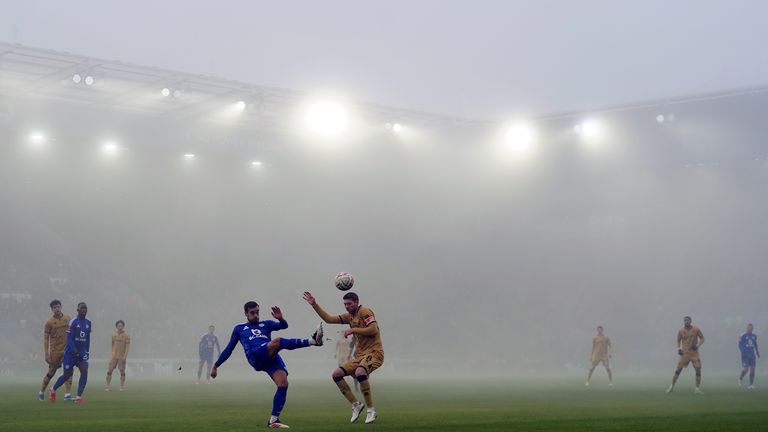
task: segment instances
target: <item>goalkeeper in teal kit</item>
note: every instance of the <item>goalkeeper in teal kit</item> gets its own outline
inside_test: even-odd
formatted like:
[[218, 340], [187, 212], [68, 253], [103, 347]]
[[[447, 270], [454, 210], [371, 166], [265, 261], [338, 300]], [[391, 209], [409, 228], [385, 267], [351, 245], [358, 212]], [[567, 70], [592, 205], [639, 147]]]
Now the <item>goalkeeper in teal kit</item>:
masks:
[[230, 357], [239, 340], [243, 347], [248, 362], [255, 370], [267, 373], [275, 383], [277, 387], [273, 401], [272, 415], [266, 426], [272, 428], [289, 428], [279, 421], [279, 416], [286, 402], [288, 385], [286, 365], [278, 353], [282, 349], [290, 350], [307, 347], [312, 345], [319, 346], [323, 345], [323, 333], [321, 325], [308, 339], [271, 338], [271, 332], [288, 328], [288, 324], [278, 306], [271, 307], [272, 316], [278, 321], [270, 320], [259, 321], [259, 305], [253, 301], [249, 301], [244, 306], [244, 312], [247, 319], [246, 323], [236, 325], [233, 329], [229, 342], [220, 355], [211, 371], [211, 378], [217, 378], [218, 368]]

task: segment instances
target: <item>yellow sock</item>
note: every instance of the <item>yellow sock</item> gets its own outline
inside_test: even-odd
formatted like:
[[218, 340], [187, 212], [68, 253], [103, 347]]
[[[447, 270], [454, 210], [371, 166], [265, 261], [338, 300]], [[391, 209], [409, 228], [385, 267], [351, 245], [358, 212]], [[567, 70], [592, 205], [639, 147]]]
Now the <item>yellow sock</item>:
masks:
[[43, 379], [41, 390], [41, 391], [45, 391], [51, 380], [46, 374]]
[[355, 397], [346, 381], [347, 380], [342, 379], [338, 381], [336, 381], [336, 384], [339, 388], [341, 392], [344, 396], [350, 403], [354, 403], [358, 401], [356, 399]]
[[365, 380], [365, 381], [360, 382], [360, 390], [362, 391], [366, 405], [366, 406], [370, 408], [373, 407], [371, 389], [370, 381], [369, 380]]

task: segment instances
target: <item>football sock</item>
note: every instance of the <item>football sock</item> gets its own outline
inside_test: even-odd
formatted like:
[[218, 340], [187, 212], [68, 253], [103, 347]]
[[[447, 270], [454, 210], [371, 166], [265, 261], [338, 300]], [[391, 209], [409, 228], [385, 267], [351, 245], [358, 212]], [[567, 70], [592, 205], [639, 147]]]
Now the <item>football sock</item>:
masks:
[[126, 376], [124, 372], [121, 372], [120, 383], [120, 387], [123, 388], [125, 384]]
[[80, 379], [79, 377], [77, 396], [80, 397], [83, 393], [87, 382], [88, 374], [87, 368], [83, 368], [80, 372]]
[[41, 392], [44, 392], [49, 384], [51, 380], [51, 376], [50, 378], [47, 374], [46, 376], [44, 376], [42, 383]]
[[112, 373], [113, 372], [107, 372], [106, 379], [106, 386], [109, 387], [111, 385]]
[[609, 381], [612, 382], [612, 371], [609, 369], [607, 369], [607, 373], [609, 378]]
[[273, 400], [272, 416], [279, 417], [280, 414], [286, 402], [287, 397], [287, 393], [288, 387], [277, 387]]
[[53, 389], [55, 391], [65, 382], [71, 379], [71, 376], [67, 376], [65, 373], [58, 378], [54, 384]]
[[280, 338], [280, 349], [294, 350], [298, 348], [309, 347], [310, 343], [309, 339], [294, 339]]
[[747, 370], [742, 370], [740, 374], [739, 379], [740, 381], [743, 380], [743, 379], [747, 372]]
[[755, 376], [755, 372], [754, 371], [750, 371], [749, 377], [750, 381], [750, 385], [753, 385]]
[[363, 394], [364, 399], [367, 407], [373, 407], [372, 398], [371, 388], [370, 383], [367, 376], [359, 376], [358, 380], [360, 384], [360, 389]]
[[71, 393], [72, 383], [72, 379], [71, 375], [64, 384], [65, 392], [66, 395], [68, 395]]
[[339, 388], [341, 392], [347, 400], [351, 403], [355, 403], [357, 401], [349, 386], [342, 376], [338, 378], [334, 377], [334, 381]]

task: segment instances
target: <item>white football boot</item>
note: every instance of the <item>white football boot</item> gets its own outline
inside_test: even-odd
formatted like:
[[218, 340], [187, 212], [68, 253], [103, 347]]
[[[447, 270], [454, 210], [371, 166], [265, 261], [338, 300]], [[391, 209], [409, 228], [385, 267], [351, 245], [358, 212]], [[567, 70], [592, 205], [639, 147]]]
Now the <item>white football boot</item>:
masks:
[[350, 423], [355, 423], [358, 419], [360, 415], [360, 414], [365, 406], [362, 402], [358, 401], [352, 404], [352, 415], [350, 421]]

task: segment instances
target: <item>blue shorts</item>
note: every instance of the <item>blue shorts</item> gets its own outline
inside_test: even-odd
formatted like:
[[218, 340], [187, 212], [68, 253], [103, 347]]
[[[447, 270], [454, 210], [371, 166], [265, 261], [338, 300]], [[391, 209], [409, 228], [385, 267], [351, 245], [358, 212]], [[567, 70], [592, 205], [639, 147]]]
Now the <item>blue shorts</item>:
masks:
[[200, 354], [200, 362], [207, 362], [211, 364], [215, 363], [214, 362], [214, 359], [213, 352], [209, 353], [204, 353]]
[[88, 354], [83, 355], [79, 356], [69, 355], [71, 354], [65, 354], [63, 361], [63, 367], [65, 372], [72, 369], [75, 367], [81, 368], [80, 367], [88, 365]]
[[743, 355], [743, 353], [741, 357], [742, 363], [742, 367], [747, 368], [745, 367], [750, 367], [754, 368], [756, 365], [756, 356], [754, 355]]
[[274, 357], [270, 357], [268, 352], [267, 343], [253, 350], [246, 354], [246, 357], [250, 365], [256, 370], [265, 372], [271, 377], [274, 372], [281, 369], [288, 373], [286, 366], [282, 358], [277, 353]]

